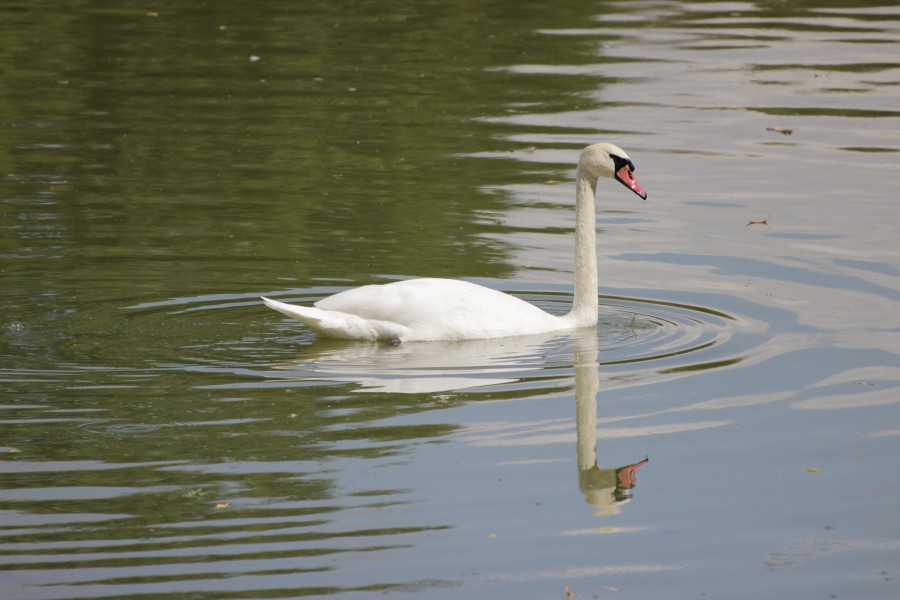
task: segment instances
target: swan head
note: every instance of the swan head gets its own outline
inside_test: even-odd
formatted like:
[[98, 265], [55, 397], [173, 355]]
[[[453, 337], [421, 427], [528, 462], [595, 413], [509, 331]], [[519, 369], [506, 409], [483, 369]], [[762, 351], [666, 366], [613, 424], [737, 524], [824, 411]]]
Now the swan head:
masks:
[[647, 194], [634, 177], [635, 165], [624, 150], [611, 143], [598, 143], [586, 147], [582, 152], [579, 163], [579, 169], [594, 180], [604, 177], [614, 178], [643, 199], [647, 199]]

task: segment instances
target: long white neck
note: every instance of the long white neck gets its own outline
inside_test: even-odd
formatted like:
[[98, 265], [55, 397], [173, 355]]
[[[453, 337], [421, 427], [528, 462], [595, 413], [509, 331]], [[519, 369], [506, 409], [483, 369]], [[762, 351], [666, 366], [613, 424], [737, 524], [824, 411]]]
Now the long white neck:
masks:
[[598, 282], [596, 244], [596, 220], [595, 197], [597, 180], [586, 174], [579, 165], [576, 174], [576, 216], [575, 239], [574, 296], [572, 311], [566, 317], [573, 327], [585, 327], [595, 325], [598, 321], [599, 302], [598, 297]]

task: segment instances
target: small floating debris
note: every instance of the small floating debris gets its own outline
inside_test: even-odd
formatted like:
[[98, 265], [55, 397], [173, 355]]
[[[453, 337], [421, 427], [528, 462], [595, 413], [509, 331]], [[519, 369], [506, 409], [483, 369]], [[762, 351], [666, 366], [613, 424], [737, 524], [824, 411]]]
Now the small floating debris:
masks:
[[261, 60], [261, 57], [256, 55], [252, 55], [249, 57], [249, 61], [252, 63], [259, 62], [257, 61]]
[[771, 127], [767, 127], [767, 131], [775, 132], [780, 133], [787, 136], [793, 134], [794, 130], [793, 128]]
[[215, 508], [218, 509], [223, 509], [231, 507], [229, 502], [220, 502], [216, 504], [215, 503]]
[[753, 221], [755, 220], [749, 220], [744, 227], [747, 227], [753, 225], [764, 225], [771, 228], [767, 220], [772, 216], [770, 212], [765, 219], [759, 220]]
[[812, 473], [816, 473], [820, 471], [820, 469], [815, 467], [809, 467], [804, 470], [807, 472]]

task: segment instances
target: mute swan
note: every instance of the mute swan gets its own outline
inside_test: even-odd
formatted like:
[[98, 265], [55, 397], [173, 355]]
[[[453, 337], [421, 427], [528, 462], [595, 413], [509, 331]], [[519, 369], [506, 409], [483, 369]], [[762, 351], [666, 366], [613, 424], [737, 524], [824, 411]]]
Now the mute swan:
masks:
[[395, 344], [405, 341], [429, 341], [495, 338], [537, 334], [597, 325], [599, 308], [596, 245], [595, 195], [598, 177], [614, 178], [645, 200], [647, 194], [633, 176], [634, 164], [622, 149], [610, 143], [596, 143], [583, 150], [576, 170], [576, 207], [574, 293], [573, 307], [566, 316], [552, 315], [523, 300], [498, 291], [465, 281], [433, 278], [412, 279], [350, 289], [317, 301], [313, 307], [293, 305], [262, 297], [267, 306], [301, 322], [325, 338], [382, 340]]

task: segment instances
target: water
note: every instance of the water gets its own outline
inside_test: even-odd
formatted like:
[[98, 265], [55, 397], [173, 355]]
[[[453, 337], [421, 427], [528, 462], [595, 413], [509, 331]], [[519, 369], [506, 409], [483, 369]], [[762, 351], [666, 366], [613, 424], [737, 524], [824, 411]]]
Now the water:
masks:
[[[900, 259], [896, 245], [900, 10], [888, 2], [773, 3], [641, 2], [562, 6], [500, 2], [485, 5], [262, 3], [245, 7], [142, 5], [58, 7], [36, 2], [0, 7], [3, 46], [0, 211], [0, 432], [0, 597], [14, 599], [128, 598], [284, 598], [308, 595], [537, 598], [784, 597], [898, 597], [897, 403], [900, 398]], [[460, 277], [512, 293], [559, 314], [571, 303], [572, 169], [581, 147], [603, 139], [624, 146], [636, 163], [647, 203], [609, 182], [599, 190], [601, 325], [595, 330], [511, 340], [401, 345], [317, 341], [309, 331], [260, 305], [259, 294], [306, 303], [351, 286], [412, 276]]]

